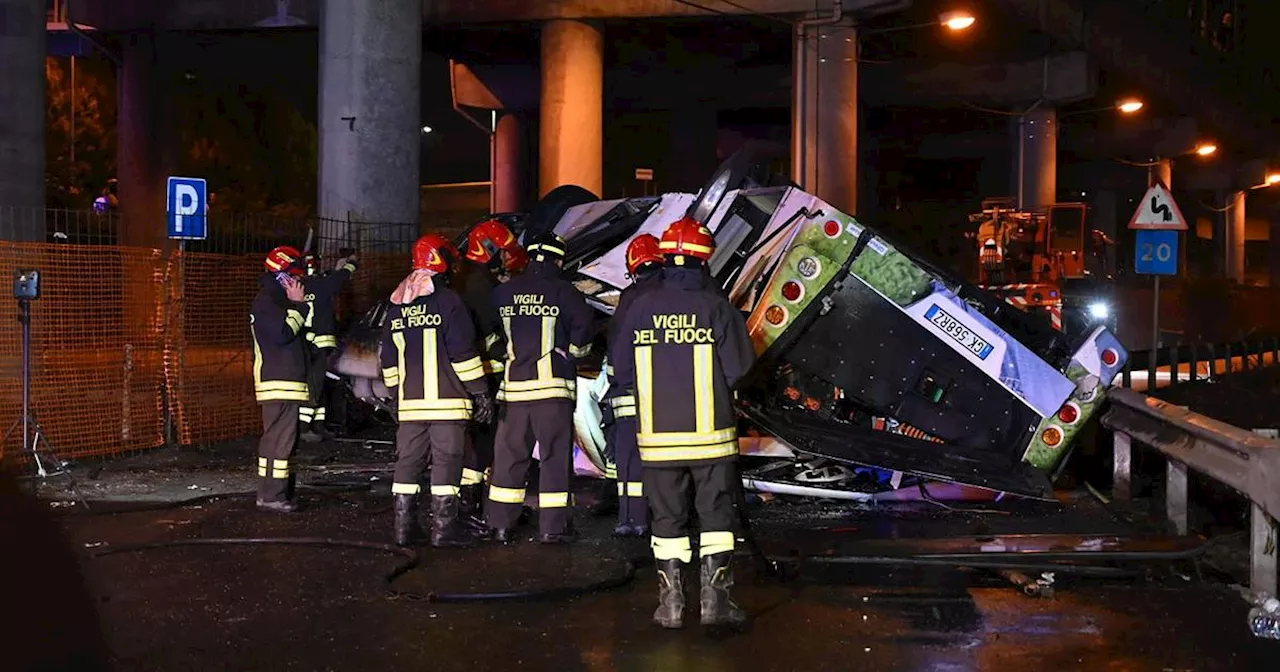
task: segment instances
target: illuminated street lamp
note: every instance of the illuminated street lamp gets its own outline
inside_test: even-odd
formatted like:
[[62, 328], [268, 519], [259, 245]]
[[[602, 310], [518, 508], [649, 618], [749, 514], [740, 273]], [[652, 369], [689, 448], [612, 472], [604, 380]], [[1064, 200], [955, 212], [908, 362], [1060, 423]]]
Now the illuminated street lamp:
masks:
[[1269, 173], [1266, 178], [1266, 184], [1270, 186], [1280, 183], [1280, 173]]
[[425, 125], [421, 127], [421, 133], [425, 135], [433, 132], [433, 128], [431, 126]]
[[1142, 101], [1135, 99], [1126, 99], [1119, 102], [1116, 107], [1122, 114], [1132, 114], [1138, 112], [1144, 107], [1144, 103]]
[[1205, 142], [1197, 145], [1194, 151], [1198, 155], [1202, 157], [1207, 157], [1216, 153], [1218, 147], [1214, 144], [1210, 142]]
[[939, 17], [939, 23], [948, 29], [954, 31], [960, 31], [965, 30], [973, 26], [976, 21], [976, 17], [969, 12], [958, 10], [943, 13]]

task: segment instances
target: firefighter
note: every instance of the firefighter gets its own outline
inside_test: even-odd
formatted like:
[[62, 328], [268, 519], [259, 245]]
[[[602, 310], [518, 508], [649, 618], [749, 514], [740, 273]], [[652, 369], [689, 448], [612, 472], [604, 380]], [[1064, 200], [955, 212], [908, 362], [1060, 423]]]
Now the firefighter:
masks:
[[264, 430], [258, 446], [258, 468], [259, 484], [257, 506], [260, 510], [289, 513], [296, 510], [290, 461], [297, 439], [300, 406], [309, 402], [304, 326], [311, 310], [304, 300], [304, 287], [299, 279], [303, 272], [301, 253], [291, 246], [273, 248], [264, 261], [266, 272], [259, 279], [260, 289], [251, 306], [250, 325], [254, 348], [254, 382], [257, 401], [262, 405]]
[[[603, 402], [610, 407], [604, 416], [614, 418], [606, 431], [612, 459], [609, 466], [616, 474], [618, 501], [618, 523], [613, 535], [643, 537], [648, 535], [648, 504], [643, 494], [642, 468], [636, 438], [635, 400], [633, 395], [620, 393], [611, 365], [605, 368], [610, 374], [609, 392]], [[659, 239], [649, 234], [640, 234], [627, 245], [625, 260], [627, 270], [633, 283], [622, 291], [610, 326], [608, 342], [612, 345], [618, 338], [618, 327], [636, 298], [659, 285], [663, 260]]]
[[336, 298], [356, 269], [356, 256], [352, 253], [338, 260], [332, 272], [325, 274], [318, 273], [319, 259], [311, 254], [305, 257], [306, 274], [302, 279], [306, 301], [312, 310], [305, 326], [308, 345], [308, 381], [312, 397], [311, 402], [300, 409], [301, 437], [304, 441], [313, 442], [333, 437], [325, 427], [327, 416], [324, 395], [329, 358], [337, 346], [336, 323], [334, 304]]
[[444, 283], [451, 245], [441, 236], [429, 233], [413, 245], [413, 271], [395, 290], [384, 326], [380, 358], [386, 385], [397, 390], [399, 427], [396, 438], [397, 457], [392, 488], [395, 501], [394, 535], [397, 545], [408, 546], [422, 536], [417, 519], [421, 477], [429, 459], [431, 464], [431, 545], [438, 547], [460, 547], [472, 544], [472, 535], [459, 521], [461, 483], [467, 423], [473, 418], [482, 423], [490, 420], [495, 406], [486, 386], [482, 361], [476, 350], [473, 323], [461, 298]]
[[[498, 220], [489, 220], [474, 227], [468, 234], [465, 257], [466, 263], [455, 264], [452, 280], [453, 285], [470, 311], [479, 337], [483, 339], [482, 355], [484, 359], [486, 376], [491, 392], [496, 393], [503, 373], [505, 344], [501, 321], [494, 303], [493, 292], [503, 278], [508, 278], [522, 271], [529, 259], [512, 232]], [[492, 464], [495, 432], [494, 423], [472, 423], [464, 465], [462, 484], [462, 499], [464, 510], [482, 526], [482, 494], [486, 473]]]
[[581, 293], [560, 274], [566, 245], [556, 234], [545, 234], [527, 248], [533, 261], [525, 272], [495, 289], [494, 296], [507, 342], [505, 372], [497, 397], [503, 404], [498, 423], [486, 521], [496, 542], [510, 543], [525, 497], [525, 486], [534, 440], [540, 449], [539, 525], [541, 543], [567, 543], [573, 541], [572, 500], [569, 490], [573, 456], [573, 419], [576, 385], [576, 360], [589, 354], [592, 335], [592, 313]]
[[742, 314], [719, 292], [705, 284], [703, 267], [713, 253], [715, 242], [708, 230], [688, 216], [669, 226], [659, 243], [665, 262], [659, 285], [636, 298], [626, 310], [611, 352], [618, 387], [635, 397], [639, 451], [643, 467], [643, 491], [651, 506], [652, 548], [659, 567], [659, 605], [653, 620], [665, 628], [681, 628], [684, 608], [683, 571], [693, 557], [688, 527], [692, 500], [700, 523], [701, 622], [705, 625], [739, 624], [745, 620], [745, 613], [732, 601], [733, 504], [738, 450], [732, 389], [753, 364], [754, 355]]

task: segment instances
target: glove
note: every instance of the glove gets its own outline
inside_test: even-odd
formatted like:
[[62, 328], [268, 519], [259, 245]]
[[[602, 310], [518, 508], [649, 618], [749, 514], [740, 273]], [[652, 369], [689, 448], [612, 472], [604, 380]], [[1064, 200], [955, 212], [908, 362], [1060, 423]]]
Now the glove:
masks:
[[484, 425], [488, 424], [493, 420], [495, 413], [495, 404], [494, 397], [485, 391], [484, 393], [472, 395], [473, 409], [473, 420], [478, 423]]
[[602, 399], [597, 403], [601, 412], [601, 420], [600, 427], [606, 428], [612, 425], [616, 421], [612, 405], [611, 399]]

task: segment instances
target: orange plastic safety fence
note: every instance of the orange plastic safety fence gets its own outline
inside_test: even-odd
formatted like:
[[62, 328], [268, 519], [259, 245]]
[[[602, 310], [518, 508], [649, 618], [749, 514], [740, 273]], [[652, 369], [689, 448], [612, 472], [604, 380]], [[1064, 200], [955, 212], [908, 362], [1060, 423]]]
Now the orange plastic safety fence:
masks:
[[[31, 409], [54, 453], [64, 458], [98, 455], [156, 447], [164, 442], [162, 322], [158, 312], [162, 304], [162, 263], [159, 252], [151, 249], [2, 242], [0, 246], [0, 270], [7, 274], [20, 267], [40, 270], [42, 296], [31, 303]], [[22, 333], [16, 300], [0, 300], [0, 424], [6, 429], [21, 418]], [[12, 431], [0, 445], [0, 457], [23, 457], [21, 431]]]
[[173, 296], [167, 318], [169, 326], [165, 352], [167, 388], [179, 441], [183, 445], [208, 443], [253, 435], [260, 431], [261, 413], [253, 394], [253, 357], [248, 317], [262, 267], [260, 257], [191, 253], [175, 254], [167, 265], [166, 286], [172, 288]]

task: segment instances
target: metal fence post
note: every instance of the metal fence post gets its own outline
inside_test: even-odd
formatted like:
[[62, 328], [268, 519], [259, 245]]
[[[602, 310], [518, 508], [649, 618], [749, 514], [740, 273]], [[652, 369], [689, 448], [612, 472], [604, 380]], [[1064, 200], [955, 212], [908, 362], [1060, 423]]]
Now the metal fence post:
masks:
[[1117, 431], [1113, 432], [1113, 475], [1112, 496], [1114, 501], [1126, 501], [1130, 499], [1132, 494], [1131, 487], [1131, 437], [1124, 432]]
[[1198, 367], [1199, 359], [1198, 355], [1199, 351], [1199, 343], [1195, 343], [1190, 347], [1189, 376], [1189, 381], [1193, 383], [1197, 381], [1198, 375]]
[[1224, 375], [1229, 375], [1233, 373], [1233, 353], [1235, 349], [1230, 341], [1224, 344], [1225, 352], [1224, 358], [1225, 366]]
[[1166, 514], [1168, 519], [1173, 525], [1177, 534], [1186, 535], [1188, 531], [1187, 506], [1187, 468], [1186, 464], [1170, 458], [1167, 463], [1166, 494]]
[[1251, 557], [1250, 589], [1256, 593], [1263, 591], [1275, 596], [1277, 589], [1276, 524], [1258, 504], [1251, 504], [1251, 528], [1250, 535]]
[[1207, 360], [1208, 364], [1208, 379], [1214, 379], [1217, 375], [1217, 364], [1216, 349], [1213, 343], [1209, 343], [1206, 347], [1207, 347], [1208, 356]]
[[1171, 375], [1170, 386], [1176, 386], [1179, 381], [1179, 360], [1180, 362], [1179, 352], [1180, 344], [1170, 347], [1170, 354], [1169, 358], [1170, 362], [1170, 373]]

